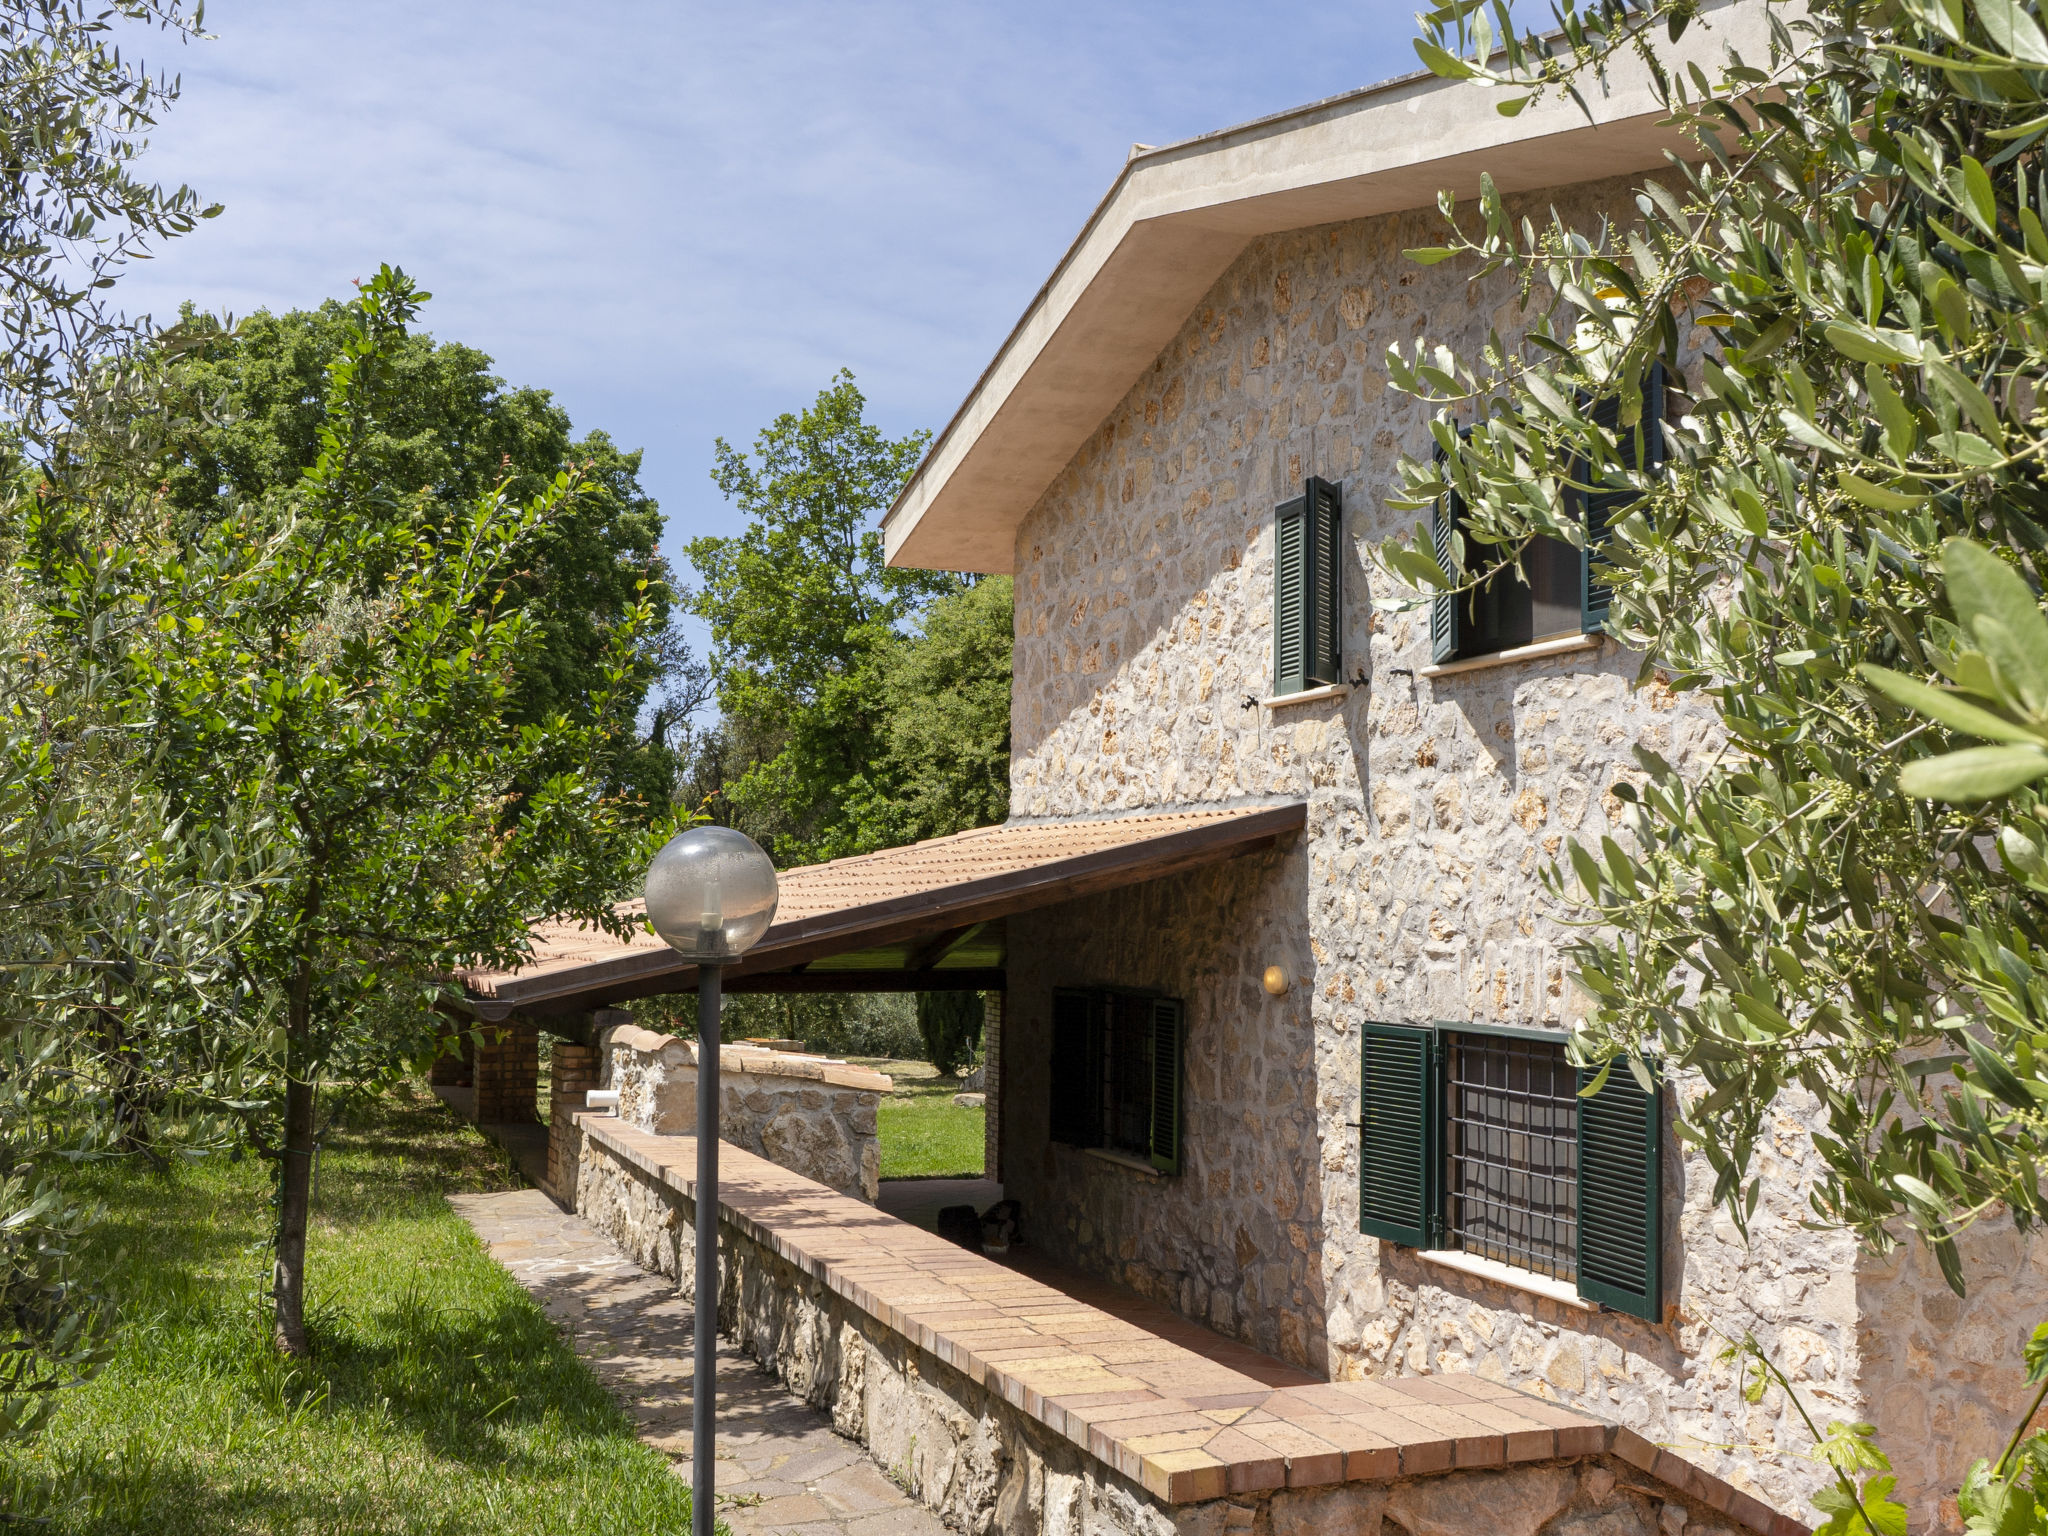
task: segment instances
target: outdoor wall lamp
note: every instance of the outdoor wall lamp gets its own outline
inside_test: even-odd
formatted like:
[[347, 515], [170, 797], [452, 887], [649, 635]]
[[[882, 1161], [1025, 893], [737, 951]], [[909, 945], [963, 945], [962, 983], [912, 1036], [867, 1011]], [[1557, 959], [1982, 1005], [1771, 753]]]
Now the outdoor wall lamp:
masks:
[[1278, 966], [1268, 966], [1264, 972], [1262, 980], [1264, 990], [1270, 995], [1276, 997], [1284, 995], [1289, 989], [1289, 982], [1283, 969]]
[[693, 1387], [693, 1536], [713, 1536], [715, 1496], [715, 1346], [718, 1312], [718, 1175], [721, 970], [755, 945], [771, 924], [778, 901], [777, 875], [767, 855], [747, 836], [729, 828], [698, 825], [669, 839], [650, 864], [645, 883], [646, 913], [653, 930], [681, 956], [699, 966], [695, 1305]]

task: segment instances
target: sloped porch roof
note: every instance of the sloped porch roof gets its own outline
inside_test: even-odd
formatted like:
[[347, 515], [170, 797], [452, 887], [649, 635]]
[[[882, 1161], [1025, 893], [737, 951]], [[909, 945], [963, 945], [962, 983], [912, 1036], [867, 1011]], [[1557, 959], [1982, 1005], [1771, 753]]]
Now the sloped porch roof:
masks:
[[[902, 847], [781, 872], [777, 919], [754, 950], [725, 972], [730, 989], [880, 991], [1002, 987], [1001, 920], [1015, 913], [1183, 871], [1264, 848], [1305, 825], [1305, 803], [1287, 802], [1155, 812], [1109, 818], [1002, 824]], [[623, 940], [578, 924], [559, 923], [535, 929], [532, 962], [513, 970], [462, 973], [471, 1010], [484, 1019], [573, 1015], [638, 997], [690, 991], [698, 973], [646, 928]], [[621, 903], [620, 914], [639, 917], [643, 902]]]

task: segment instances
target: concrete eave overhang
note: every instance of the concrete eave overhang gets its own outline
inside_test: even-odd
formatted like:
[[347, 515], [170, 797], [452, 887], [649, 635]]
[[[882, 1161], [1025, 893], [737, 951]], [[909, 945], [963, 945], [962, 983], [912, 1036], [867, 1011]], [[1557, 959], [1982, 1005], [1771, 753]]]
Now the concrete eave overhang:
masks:
[[[1016, 529], [1049, 485], [1148, 368], [1230, 264], [1258, 236], [1433, 206], [1442, 189], [1470, 200], [1487, 172], [1503, 192], [1528, 192], [1650, 170], [1687, 146], [1665, 121], [1645, 71], [1632, 59], [1611, 69], [1606, 94], [1589, 97], [1595, 123], [1562, 98], [1532, 104], [1516, 119], [1500, 116], [1492, 88], [1418, 74], [1132, 157], [883, 520], [884, 545], [890, 565], [997, 573], [1012, 571]], [[1690, 60], [1711, 73], [1731, 46], [1754, 60], [1768, 51], [1766, 8], [1756, 0], [1738, 0], [1706, 10], [1667, 58], [1675, 75]]]

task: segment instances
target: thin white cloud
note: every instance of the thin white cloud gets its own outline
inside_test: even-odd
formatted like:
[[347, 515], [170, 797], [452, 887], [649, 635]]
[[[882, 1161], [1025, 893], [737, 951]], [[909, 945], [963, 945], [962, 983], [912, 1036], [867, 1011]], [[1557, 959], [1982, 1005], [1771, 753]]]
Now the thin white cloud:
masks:
[[1388, 0], [1335, 0], [1261, 9], [1221, 3], [796, 3], [750, 6], [292, 0], [214, 0], [207, 17], [219, 40], [181, 51], [185, 88], [146, 163], [161, 180], [187, 182], [228, 210], [125, 281], [126, 303], [165, 314], [186, 298], [212, 309], [289, 308], [339, 294], [383, 260], [404, 266], [434, 292], [427, 328], [486, 350], [510, 381], [554, 389], [577, 423], [647, 450], [643, 479], [670, 517], [669, 547], [734, 522], [707, 479], [713, 436], [745, 441], [776, 413], [803, 405], [839, 365], [854, 368], [878, 418], [894, 432], [944, 421], [1117, 171], [1132, 140], [1164, 143], [1413, 68], [1411, 9]]

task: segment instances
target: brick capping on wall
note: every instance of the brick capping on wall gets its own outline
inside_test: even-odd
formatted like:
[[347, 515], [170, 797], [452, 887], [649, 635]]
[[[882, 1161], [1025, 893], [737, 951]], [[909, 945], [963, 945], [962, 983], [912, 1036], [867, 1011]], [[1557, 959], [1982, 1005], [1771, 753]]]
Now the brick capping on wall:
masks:
[[[894, 1084], [887, 1075], [828, 1058], [778, 1051], [762, 1047], [721, 1043], [719, 1060], [721, 1074], [735, 1073], [810, 1079], [831, 1086], [888, 1093]], [[631, 1024], [613, 1029], [608, 1042], [610, 1047], [657, 1054], [673, 1044], [682, 1047], [682, 1062], [694, 1067], [698, 1058], [697, 1041], [659, 1034]]]
[[[1496, 1382], [1466, 1375], [1273, 1387], [737, 1148], [721, 1148], [722, 1221], [738, 1235], [768, 1250], [865, 1315], [1171, 1506], [1242, 1494], [1611, 1454], [1762, 1536], [1803, 1536], [1807, 1528], [1632, 1432]], [[576, 1115], [589, 1146], [694, 1202], [694, 1137], [640, 1133], [608, 1116]]]

